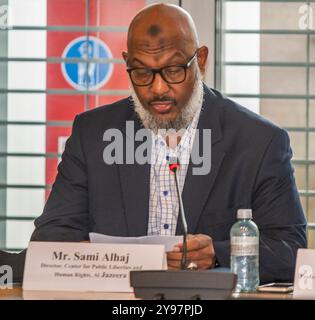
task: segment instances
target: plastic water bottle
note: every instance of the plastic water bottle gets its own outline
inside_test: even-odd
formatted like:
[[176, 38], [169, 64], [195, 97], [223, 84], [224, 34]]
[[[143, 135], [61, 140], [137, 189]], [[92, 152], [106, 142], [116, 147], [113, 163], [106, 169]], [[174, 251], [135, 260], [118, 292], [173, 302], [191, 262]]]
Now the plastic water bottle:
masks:
[[257, 225], [252, 220], [252, 209], [238, 209], [237, 216], [238, 221], [233, 225], [230, 232], [231, 246], [231, 271], [237, 275], [237, 284], [234, 292], [251, 292], [256, 291], [259, 284], [259, 231]]

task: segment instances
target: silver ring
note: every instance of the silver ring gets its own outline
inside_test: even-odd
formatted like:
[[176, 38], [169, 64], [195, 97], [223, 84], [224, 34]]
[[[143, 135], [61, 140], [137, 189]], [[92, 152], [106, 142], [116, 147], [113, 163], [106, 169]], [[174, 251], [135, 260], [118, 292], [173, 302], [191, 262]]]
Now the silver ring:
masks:
[[187, 270], [197, 270], [198, 268], [197, 264], [194, 262], [190, 261], [187, 266]]

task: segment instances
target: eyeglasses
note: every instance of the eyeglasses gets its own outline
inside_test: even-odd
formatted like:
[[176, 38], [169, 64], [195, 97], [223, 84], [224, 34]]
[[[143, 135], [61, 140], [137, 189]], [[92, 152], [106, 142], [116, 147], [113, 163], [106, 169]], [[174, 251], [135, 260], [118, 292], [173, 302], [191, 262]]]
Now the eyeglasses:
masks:
[[193, 61], [196, 56], [197, 50], [186, 64], [182, 65], [164, 66], [166, 67], [156, 69], [146, 68], [127, 68], [127, 71], [133, 84], [137, 86], [149, 86], [154, 82], [155, 76], [157, 73], [161, 76], [163, 80], [169, 84], [178, 84], [184, 82], [186, 78], [186, 71], [191, 65]]

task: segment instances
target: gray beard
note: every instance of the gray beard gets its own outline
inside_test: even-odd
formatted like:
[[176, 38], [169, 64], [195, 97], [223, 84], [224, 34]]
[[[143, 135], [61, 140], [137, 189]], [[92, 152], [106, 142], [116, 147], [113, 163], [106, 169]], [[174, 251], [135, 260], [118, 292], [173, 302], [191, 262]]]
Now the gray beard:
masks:
[[202, 105], [203, 97], [203, 83], [201, 79], [201, 75], [199, 69], [197, 70], [196, 80], [193, 89], [192, 94], [189, 100], [180, 113], [174, 121], [166, 120], [162, 120], [155, 117], [146, 109], [144, 107], [138, 98], [134, 89], [132, 85], [130, 86], [131, 94], [135, 109], [135, 111], [139, 117], [143, 124], [144, 128], [152, 130], [154, 134], [158, 134], [158, 131], [162, 129], [168, 130], [170, 129], [174, 129], [178, 131], [182, 129], [185, 129], [189, 126], [197, 112], [199, 112]]

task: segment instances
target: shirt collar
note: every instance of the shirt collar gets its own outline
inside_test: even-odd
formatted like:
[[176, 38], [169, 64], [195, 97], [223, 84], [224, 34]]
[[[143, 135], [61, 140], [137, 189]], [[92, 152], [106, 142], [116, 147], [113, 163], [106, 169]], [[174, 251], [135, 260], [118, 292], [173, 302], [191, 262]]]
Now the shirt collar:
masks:
[[164, 139], [161, 135], [157, 135], [152, 132], [152, 139], [154, 148], [155, 156], [157, 156], [162, 153], [171, 157], [176, 156], [180, 159], [183, 154], [187, 154], [189, 156], [191, 151], [195, 135], [199, 120], [202, 107], [202, 100], [193, 119], [185, 131], [182, 137], [180, 142], [174, 150], [168, 147]]

